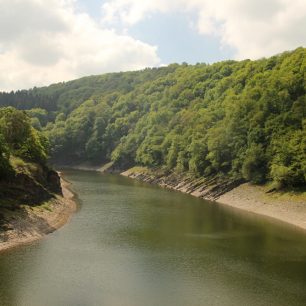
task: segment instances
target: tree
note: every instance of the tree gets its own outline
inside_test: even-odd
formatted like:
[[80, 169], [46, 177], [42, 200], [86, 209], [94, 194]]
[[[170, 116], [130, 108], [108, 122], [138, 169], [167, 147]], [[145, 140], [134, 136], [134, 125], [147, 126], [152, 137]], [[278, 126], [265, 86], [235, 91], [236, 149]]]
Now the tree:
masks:
[[20, 111], [15, 109], [11, 107], [0, 109], [0, 130], [3, 136], [3, 139], [7, 147], [9, 152], [12, 154], [28, 160], [40, 163], [44, 163], [47, 157], [48, 143], [46, 137], [32, 127], [30, 119], [24, 111]]
[[10, 171], [9, 156], [9, 151], [7, 146], [4, 140], [4, 138], [0, 133], [0, 179], [6, 178]]

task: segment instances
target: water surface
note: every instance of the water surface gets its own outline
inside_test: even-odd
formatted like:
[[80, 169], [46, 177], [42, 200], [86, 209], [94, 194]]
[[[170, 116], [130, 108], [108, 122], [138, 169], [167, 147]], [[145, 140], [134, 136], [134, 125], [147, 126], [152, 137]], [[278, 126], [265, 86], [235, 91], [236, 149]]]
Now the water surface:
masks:
[[190, 196], [152, 186], [119, 176], [72, 170], [66, 172], [66, 176], [72, 183], [80, 199], [80, 208], [69, 224], [42, 241], [0, 254], [0, 305], [48, 306], [105, 305], [125, 306], [218, 305], [267, 305], [271, 306], [306, 305], [306, 234], [286, 224], [201, 200]]

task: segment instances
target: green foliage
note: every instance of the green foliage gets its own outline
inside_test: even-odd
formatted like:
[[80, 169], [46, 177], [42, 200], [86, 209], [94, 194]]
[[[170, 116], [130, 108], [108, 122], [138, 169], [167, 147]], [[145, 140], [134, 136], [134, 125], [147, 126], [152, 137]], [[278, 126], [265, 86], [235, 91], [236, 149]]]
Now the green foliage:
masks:
[[[294, 51], [281, 54], [268, 59], [220, 62], [212, 65], [198, 64], [194, 66], [185, 64], [125, 73], [116, 73], [84, 78], [74, 81], [52, 85], [47, 87], [7, 94], [0, 94], [0, 105], [12, 105], [22, 109], [27, 109], [35, 127], [43, 130], [50, 142], [52, 161], [63, 163], [75, 163], [86, 161], [97, 163], [113, 161], [118, 167], [127, 168], [135, 165], [151, 167], [161, 167], [180, 172], [188, 172], [197, 177], [215, 175], [247, 180], [256, 183], [272, 180], [281, 187], [306, 185], [306, 77], [306, 49], [299, 48]], [[18, 143], [23, 143], [25, 147], [21, 154], [26, 155], [34, 151], [22, 142], [16, 140], [25, 137], [35, 138], [31, 132], [29, 119], [23, 118], [27, 128], [8, 137], [10, 131], [4, 131], [3, 136], [14, 139], [9, 141], [18, 147]]]
[[44, 164], [47, 158], [48, 141], [47, 141], [46, 137], [32, 127], [30, 119], [25, 112], [9, 107], [0, 109], [0, 131], [1, 135], [0, 142], [1, 168], [5, 172], [7, 168], [7, 164], [9, 159], [10, 154], [14, 155], [26, 160]]
[[3, 137], [0, 132], [0, 179], [2, 179], [6, 177], [9, 173], [10, 172], [9, 155], [9, 151], [6, 143], [5, 142], [4, 137]]
[[48, 113], [45, 109], [39, 108], [34, 108], [26, 111], [27, 115], [31, 118], [32, 126], [36, 128], [37, 129], [41, 130], [41, 128], [47, 125], [49, 119], [48, 118]]
[[43, 164], [46, 162], [47, 158], [48, 141], [47, 138], [36, 130], [32, 129], [31, 132], [30, 136], [25, 140], [23, 144], [20, 148], [15, 154], [15, 155], [27, 160]]
[[0, 109], [0, 129], [3, 136], [11, 151], [18, 151], [26, 140], [31, 134], [31, 126], [29, 117], [23, 112], [10, 107]]
[[267, 172], [266, 166], [267, 164], [265, 153], [263, 148], [262, 145], [258, 144], [252, 144], [252, 146], [246, 150], [245, 156], [246, 155], [242, 165], [242, 174], [245, 179], [254, 183], [260, 183], [264, 182], [266, 178], [265, 176]]
[[306, 121], [304, 120], [302, 130], [291, 131], [286, 134], [281, 136], [277, 139], [273, 139], [272, 144], [273, 153], [273, 157], [271, 165], [271, 178], [277, 183], [280, 188], [283, 187], [302, 186], [305, 185], [306, 177]]

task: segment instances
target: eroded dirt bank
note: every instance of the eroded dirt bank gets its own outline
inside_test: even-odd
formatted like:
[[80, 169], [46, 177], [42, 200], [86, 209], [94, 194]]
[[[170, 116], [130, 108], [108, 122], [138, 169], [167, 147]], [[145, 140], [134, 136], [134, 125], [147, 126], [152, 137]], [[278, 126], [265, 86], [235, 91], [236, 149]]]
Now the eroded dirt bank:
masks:
[[70, 184], [61, 177], [61, 184], [63, 196], [57, 195], [53, 198], [37, 206], [33, 206], [33, 207], [25, 205], [14, 211], [5, 212], [4, 219], [0, 233], [0, 251], [6, 250], [17, 246], [23, 244], [29, 243], [42, 238], [48, 234], [63, 226], [70, 218], [73, 213], [76, 209], [76, 204], [73, 193], [69, 187]]

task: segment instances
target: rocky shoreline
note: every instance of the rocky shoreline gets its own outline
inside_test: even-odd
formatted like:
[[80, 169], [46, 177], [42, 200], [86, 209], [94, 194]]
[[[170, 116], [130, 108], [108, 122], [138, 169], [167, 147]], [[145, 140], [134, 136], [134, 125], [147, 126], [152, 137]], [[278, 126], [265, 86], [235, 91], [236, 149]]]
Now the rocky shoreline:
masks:
[[61, 177], [61, 187], [63, 196], [59, 195], [55, 195], [55, 197], [40, 205], [31, 207], [32, 206], [22, 206], [11, 214], [5, 224], [5, 230], [0, 231], [0, 251], [3, 251], [24, 244], [30, 243], [43, 238], [48, 234], [53, 232], [61, 227], [68, 222], [71, 216], [76, 209], [75, 195], [73, 193], [70, 188], [70, 184]]
[[146, 169], [142, 171], [137, 168], [135, 169], [133, 168], [121, 173], [121, 175], [146, 182], [152, 184], [158, 185], [162, 187], [179, 191], [190, 194], [197, 197], [202, 198], [207, 200], [216, 201], [224, 194], [228, 192], [242, 184], [244, 182], [241, 180], [234, 180], [230, 181], [226, 180], [222, 180], [216, 177], [210, 178], [195, 178], [189, 177], [183, 174], [171, 173], [164, 173], [163, 171], [157, 170], [154, 171]]
[[208, 179], [202, 178], [197, 179], [186, 176], [173, 173], [165, 173], [160, 170], [151, 170], [139, 167], [135, 167], [121, 173], [121, 175], [149, 183], [158, 185], [162, 187], [190, 194], [190, 195], [212, 201], [246, 211], [276, 219], [293, 225], [301, 229], [306, 230], [306, 193], [297, 194], [295, 193], [268, 192], [264, 186], [258, 186], [238, 180], [234, 181], [226, 181], [216, 178], [212, 178]]

